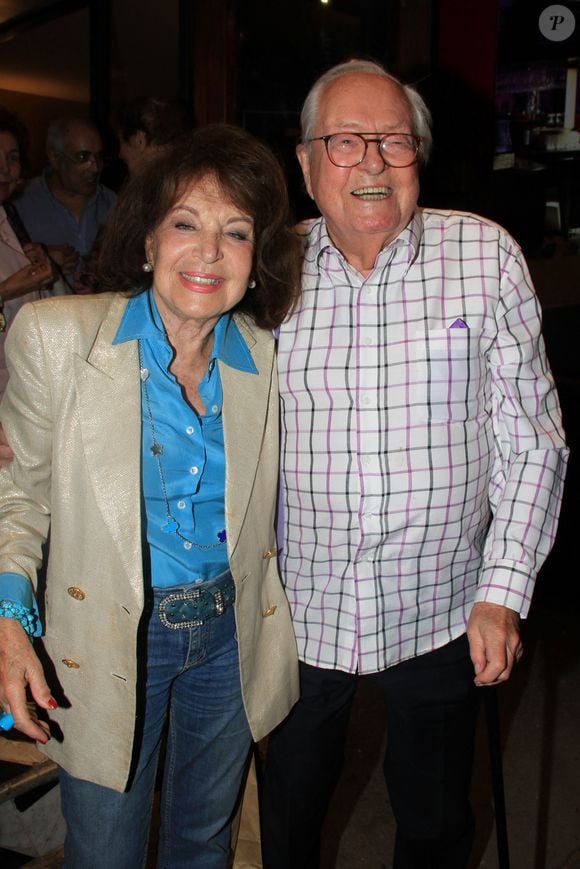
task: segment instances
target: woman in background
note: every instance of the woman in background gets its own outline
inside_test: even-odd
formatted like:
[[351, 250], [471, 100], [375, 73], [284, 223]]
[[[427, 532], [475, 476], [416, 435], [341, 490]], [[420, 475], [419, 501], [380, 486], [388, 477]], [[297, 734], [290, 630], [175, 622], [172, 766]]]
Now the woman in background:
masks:
[[122, 106], [116, 126], [120, 144], [119, 156], [126, 164], [130, 175], [144, 167], [153, 159], [159, 156], [162, 151], [190, 129], [192, 125], [186, 111], [179, 104], [156, 97], [146, 97], [133, 100]]
[[41, 245], [25, 241], [21, 244], [7, 213], [10, 197], [17, 188], [21, 175], [21, 168], [27, 140], [26, 130], [15, 115], [0, 106], [0, 331], [0, 398], [4, 391], [7, 379], [4, 351], [5, 332], [22, 304], [51, 293], [45, 292], [52, 282], [52, 269]]

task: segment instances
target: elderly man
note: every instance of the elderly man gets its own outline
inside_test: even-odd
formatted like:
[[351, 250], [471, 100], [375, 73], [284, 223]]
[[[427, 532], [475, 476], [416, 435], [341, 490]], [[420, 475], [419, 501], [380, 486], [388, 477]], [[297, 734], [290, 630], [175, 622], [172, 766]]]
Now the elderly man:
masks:
[[30, 236], [50, 247], [51, 253], [67, 273], [74, 271], [79, 254], [83, 258], [91, 251], [99, 228], [105, 223], [109, 211], [116, 199], [115, 193], [98, 182], [103, 166], [103, 148], [100, 133], [92, 122], [82, 118], [70, 117], [53, 122], [49, 127], [47, 135], [47, 152], [49, 166], [43, 175], [31, 180], [16, 201], [18, 212]]
[[310, 869], [319, 865], [319, 831], [340, 770], [350, 708], [358, 679], [370, 679], [383, 689], [388, 709], [388, 746], [384, 770], [397, 825], [394, 867], [466, 867], [474, 828], [468, 797], [479, 687], [506, 681], [522, 650], [518, 622], [528, 612], [534, 581], [554, 539], [567, 457], [556, 391], [545, 359], [538, 306], [520, 248], [502, 228], [475, 215], [418, 208], [418, 165], [428, 157], [430, 115], [420, 96], [371, 62], [354, 61], [331, 69], [312, 88], [302, 112], [303, 139], [297, 151], [307, 189], [323, 216], [306, 224], [303, 294], [297, 310], [279, 333], [279, 365], [282, 408], [282, 514], [284, 546], [279, 559], [292, 611], [301, 662], [301, 700], [269, 742], [263, 806], [264, 865], [269, 869]]

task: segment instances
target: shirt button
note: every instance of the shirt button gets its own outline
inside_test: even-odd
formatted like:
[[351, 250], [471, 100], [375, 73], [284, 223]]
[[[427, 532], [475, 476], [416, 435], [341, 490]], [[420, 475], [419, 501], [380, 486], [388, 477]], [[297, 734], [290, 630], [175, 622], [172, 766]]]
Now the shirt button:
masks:
[[177, 505], [178, 509], [185, 509], [186, 504], [185, 501], [181, 500], [177, 502]]
[[370, 405], [371, 401], [371, 397], [367, 395], [364, 395], [362, 399], [362, 404], [366, 406]]
[[213, 406], [212, 404], [211, 410], [213, 414], [217, 414], [219, 410], [219, 406], [214, 404]]
[[192, 466], [190, 469], [190, 474], [194, 475], [198, 474], [198, 467], [196, 466]]
[[193, 426], [189, 426], [186, 428], [186, 432], [189, 436], [190, 435], [194, 433], [194, 428]]
[[372, 344], [372, 338], [368, 337], [367, 336], [364, 340], [364, 345], [369, 346]]
[[184, 549], [189, 550], [192, 548], [192, 543], [189, 541], [184, 541]]

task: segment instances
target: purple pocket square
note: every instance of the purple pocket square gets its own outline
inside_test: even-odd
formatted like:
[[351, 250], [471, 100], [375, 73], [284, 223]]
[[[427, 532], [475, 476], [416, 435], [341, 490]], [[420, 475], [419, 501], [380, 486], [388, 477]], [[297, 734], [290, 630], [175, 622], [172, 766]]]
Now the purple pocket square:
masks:
[[467, 324], [466, 323], [463, 319], [458, 318], [452, 323], [450, 327], [451, 329], [455, 329], [459, 328], [464, 329], [468, 328]]

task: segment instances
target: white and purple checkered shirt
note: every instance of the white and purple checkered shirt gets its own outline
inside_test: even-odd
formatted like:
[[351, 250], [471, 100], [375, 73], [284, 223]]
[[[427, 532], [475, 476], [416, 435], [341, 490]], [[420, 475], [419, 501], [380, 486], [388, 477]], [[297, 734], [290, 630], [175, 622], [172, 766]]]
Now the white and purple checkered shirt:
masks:
[[322, 220], [305, 223], [307, 238], [302, 297], [298, 310], [279, 332], [279, 363], [282, 410], [282, 492], [285, 540], [280, 565], [294, 620], [300, 659], [317, 667], [372, 673], [439, 647], [464, 633], [473, 601], [490, 601], [527, 614], [537, 573], [555, 536], [567, 457], [557, 396], [541, 339], [539, 308], [521, 251], [510, 235], [491, 222], [466, 214], [423, 209], [378, 257], [373, 272], [364, 279], [333, 246]]

